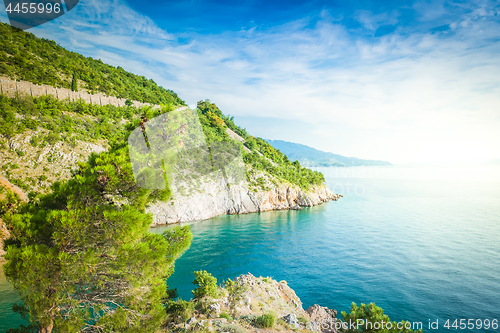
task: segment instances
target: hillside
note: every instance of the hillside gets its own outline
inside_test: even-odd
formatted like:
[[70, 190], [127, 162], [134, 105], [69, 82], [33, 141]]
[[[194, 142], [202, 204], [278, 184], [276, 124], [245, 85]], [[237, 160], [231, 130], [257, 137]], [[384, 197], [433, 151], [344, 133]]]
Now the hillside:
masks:
[[32, 34], [13, 27], [7, 24], [0, 23], [0, 76], [5, 76], [11, 79], [23, 80], [38, 84], [44, 84], [59, 88], [71, 89], [75, 79], [77, 89], [84, 90], [91, 93], [100, 92], [110, 96], [138, 101], [143, 103], [185, 105], [184, 101], [179, 98], [176, 93], [158, 86], [154, 81], [143, 76], [133, 74], [120, 67], [114, 67], [103, 62], [65, 49], [53, 41], [47, 39], [39, 38]]
[[[19, 187], [33, 200], [39, 196], [53, 192], [57, 185], [76, 178], [85, 163], [93, 163], [97, 155], [110, 156], [117, 154], [123, 159], [119, 168], [130, 169], [130, 162], [127, 150], [127, 138], [132, 131], [162, 114], [176, 110], [180, 113], [189, 111], [175, 93], [158, 86], [152, 81], [67, 50], [50, 41], [2, 24], [0, 67], [0, 76], [57, 86], [71, 87], [73, 73], [78, 72], [78, 87], [85, 86], [91, 92], [130, 98], [130, 104], [93, 104], [81, 99], [64, 99], [51, 93], [49, 88], [41, 95], [19, 93], [0, 96], [0, 172], [10, 183]], [[220, 142], [233, 142], [239, 146], [247, 177], [245, 184], [230, 187], [203, 177], [197, 180], [192, 196], [175, 200], [169, 191], [153, 191], [148, 209], [153, 215], [155, 224], [182, 222], [205, 219], [222, 214], [237, 214], [277, 209], [298, 209], [302, 206], [311, 206], [337, 198], [324, 184], [324, 178], [321, 173], [302, 167], [298, 161], [294, 161], [262, 139], [254, 137], [238, 126], [215, 105], [208, 100], [199, 101], [194, 111], [203, 131], [204, 138], [209, 145], [215, 145]], [[107, 194], [111, 203], [118, 203], [123, 195], [119, 185], [114, 194]], [[161, 108], [135, 103], [134, 99], [153, 104], [161, 104]], [[114, 169], [117, 162], [111, 162]], [[103, 194], [107, 191], [104, 185]]]
[[287, 155], [291, 160], [297, 160], [304, 165], [308, 167], [319, 167], [342, 166], [388, 166], [393, 164], [385, 161], [360, 159], [355, 157], [348, 157], [318, 150], [305, 145], [278, 140], [267, 140], [272, 146]]

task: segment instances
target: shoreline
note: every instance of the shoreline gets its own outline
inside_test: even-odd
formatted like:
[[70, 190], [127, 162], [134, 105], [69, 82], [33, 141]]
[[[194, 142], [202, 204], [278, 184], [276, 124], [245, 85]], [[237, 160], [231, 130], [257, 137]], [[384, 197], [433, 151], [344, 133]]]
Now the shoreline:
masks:
[[339, 200], [343, 195], [334, 193], [325, 184], [313, 186], [309, 190], [304, 190], [295, 185], [282, 184], [266, 191], [253, 192], [242, 186], [236, 186], [229, 189], [219, 187], [215, 184], [209, 184], [204, 191], [186, 197], [182, 197], [175, 201], [171, 200], [166, 202], [156, 202], [146, 207], [146, 212], [153, 214], [153, 222], [151, 227], [204, 221], [221, 215], [237, 215], [283, 210], [300, 210], [304, 207], [311, 207], [320, 205], [326, 202]]

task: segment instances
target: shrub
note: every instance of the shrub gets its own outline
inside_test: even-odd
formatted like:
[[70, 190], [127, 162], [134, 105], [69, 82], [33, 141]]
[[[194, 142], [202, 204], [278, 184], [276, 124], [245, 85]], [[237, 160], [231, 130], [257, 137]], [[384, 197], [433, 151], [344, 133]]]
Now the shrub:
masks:
[[260, 327], [263, 328], [271, 328], [275, 326], [277, 319], [277, 315], [273, 312], [269, 312], [260, 316], [255, 319], [255, 324]]
[[221, 312], [219, 316], [219, 318], [223, 318], [229, 321], [232, 321], [232, 317], [226, 313], [225, 312]]
[[195, 278], [196, 279], [192, 282], [199, 287], [192, 291], [195, 298], [201, 298], [207, 296], [214, 298], [218, 297], [217, 296], [217, 279], [207, 272], [203, 270], [194, 272]]
[[30, 144], [34, 147], [38, 146], [38, 145], [40, 142], [42, 138], [42, 137], [37, 135], [33, 135], [30, 140]]
[[224, 284], [224, 286], [228, 292], [228, 299], [230, 306], [230, 307], [234, 315], [235, 308], [238, 302], [239, 302], [243, 299], [243, 295], [246, 290], [247, 290], [246, 286], [245, 286], [234, 281], [230, 279], [228, 279]]
[[239, 318], [245, 321], [250, 324], [255, 322], [256, 316], [252, 314], [249, 314], [245, 315]]
[[[356, 329], [342, 328], [339, 332], [346, 333], [370, 332], [385, 333], [400, 332], [411, 333], [413, 332], [418, 333], [422, 333], [422, 329], [413, 331], [414, 330], [407, 328], [402, 329], [397, 329], [397, 323], [392, 321], [392, 329], [388, 329], [386, 325], [377, 329], [374, 328], [376, 322], [380, 325], [381, 322], [387, 323], [391, 321], [388, 316], [384, 314], [384, 310], [373, 303], [367, 305], [362, 303], [359, 308], [354, 301], [351, 305], [351, 313], [342, 312], [343, 321], [349, 324], [349, 322], [358, 322], [358, 320], [364, 320], [364, 324], [356, 327]], [[404, 326], [405, 321], [402, 322]]]
[[297, 318], [297, 321], [302, 324], [303, 324], [304, 328], [307, 325], [308, 321], [305, 317], [301, 316]]
[[58, 133], [53, 132], [49, 134], [46, 139], [47, 141], [50, 145], [54, 145], [56, 143], [60, 140], [59, 133]]
[[222, 326], [221, 331], [236, 333], [245, 333], [246, 331], [240, 326], [236, 324], [228, 324]]
[[166, 311], [169, 316], [171, 320], [177, 320], [180, 315], [180, 320], [183, 322], [190, 318], [194, 310], [194, 303], [187, 301], [182, 300], [174, 301], [171, 300], [166, 303]]
[[3, 198], [4, 199], [0, 198], [0, 218], [8, 212], [16, 212], [19, 207], [22, 203], [17, 193], [14, 192], [7, 188], [2, 187], [2, 188], [0, 192], [1, 193], [7, 192], [6, 193], [3, 197]]

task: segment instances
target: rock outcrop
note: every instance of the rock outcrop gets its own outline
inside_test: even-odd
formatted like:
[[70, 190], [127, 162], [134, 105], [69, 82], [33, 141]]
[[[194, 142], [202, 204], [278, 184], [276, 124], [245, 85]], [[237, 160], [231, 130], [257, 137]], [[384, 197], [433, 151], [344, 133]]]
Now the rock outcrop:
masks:
[[332, 192], [326, 185], [314, 186], [307, 191], [290, 184], [281, 184], [270, 189], [253, 191], [249, 187], [239, 186], [228, 187], [220, 183], [206, 183], [201, 186], [200, 191], [166, 202], [157, 202], [150, 205], [146, 210], [153, 215], [153, 224], [157, 225], [199, 221], [226, 214], [242, 214], [275, 210], [299, 209], [303, 207], [309, 207], [318, 205], [331, 200], [337, 200], [340, 196]]
[[48, 136], [51, 132], [45, 129], [39, 129], [36, 131], [28, 130], [9, 139], [0, 137], [0, 174], [4, 174], [12, 182], [19, 181], [29, 186], [29, 191], [34, 191], [42, 193], [46, 193], [50, 190], [50, 186], [56, 181], [63, 181], [71, 178], [71, 170], [77, 168], [79, 162], [85, 162], [92, 153], [100, 153], [106, 150], [107, 146], [106, 142], [103, 140], [96, 141], [95, 143], [75, 140], [75, 145], [71, 146], [68, 142], [61, 140], [53, 144], [39, 142], [32, 145], [33, 139], [40, 138]]
[[[304, 311], [301, 301], [293, 289], [289, 287], [286, 281], [277, 281], [268, 277], [256, 277], [249, 273], [235, 278], [234, 282], [238, 286], [233, 293], [222, 287], [218, 291], [219, 295], [217, 299], [206, 297], [200, 300], [192, 300], [191, 302], [201, 304], [192, 312], [185, 315], [185, 320], [173, 317], [169, 327], [172, 332], [180, 332], [202, 330], [212, 332], [310, 332], [337, 333], [336, 322], [336, 311], [316, 304]], [[263, 326], [259, 319], [264, 315], [275, 317]]]

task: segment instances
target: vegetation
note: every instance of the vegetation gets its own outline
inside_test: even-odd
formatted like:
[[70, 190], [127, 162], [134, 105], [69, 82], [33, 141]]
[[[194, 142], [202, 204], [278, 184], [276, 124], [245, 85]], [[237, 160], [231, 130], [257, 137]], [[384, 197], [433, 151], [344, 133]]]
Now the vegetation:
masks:
[[78, 90], [78, 78], [76, 74], [77, 73], [73, 73], [73, 75], [71, 85], [71, 89], [73, 92], [77, 92]]
[[4, 95], [0, 95], [0, 134], [8, 138], [24, 132], [29, 129], [35, 131], [39, 129], [45, 129], [51, 132], [45, 136], [36, 136], [31, 139], [31, 145], [36, 146], [45, 141], [52, 145], [61, 140], [65, 140], [69, 142], [76, 140], [89, 141], [104, 139], [114, 142], [118, 140], [123, 140], [126, 133], [124, 128], [121, 124], [122, 119], [131, 121], [144, 111], [133, 107], [118, 107], [111, 105], [102, 106], [89, 104], [79, 101], [75, 102], [61, 101], [50, 95], [34, 98], [26, 96], [13, 98], [9, 98]]
[[[178, 228], [160, 235], [149, 233], [148, 229], [152, 222], [152, 216], [144, 212], [145, 205], [158, 196], [158, 191], [138, 189], [135, 184], [126, 146], [115, 146], [108, 152], [92, 156], [87, 164], [81, 163], [74, 177], [66, 182], [53, 184], [52, 193], [31, 198], [30, 203], [22, 206], [17, 214], [5, 214], [4, 219], [12, 235], [5, 243], [8, 263], [4, 267], [7, 278], [19, 293], [24, 306], [18, 310], [29, 315], [32, 325], [38, 326], [39, 332], [93, 330], [129, 332], [151, 332], [160, 327], [165, 319], [164, 301], [167, 297], [166, 278], [172, 274], [174, 260], [190, 245], [191, 235], [188, 227]], [[111, 193], [115, 195], [117, 201], [122, 200], [129, 203], [111, 205], [105, 196]]]
[[[159, 235], [147, 232], [153, 217], [145, 212], [146, 205], [155, 200], [167, 201], [171, 193], [167, 190], [150, 190], [138, 188], [132, 171], [127, 144], [128, 134], [144, 122], [185, 103], [172, 91], [158, 86], [154, 81], [66, 50], [54, 42], [0, 23], [0, 76], [75, 90], [84, 89], [126, 99], [125, 107], [91, 105], [80, 101], [61, 101], [52, 96], [34, 98], [23, 96], [12, 98], [0, 95], [0, 135], [8, 139], [29, 130], [38, 132], [29, 139], [32, 147], [43, 147], [63, 140], [74, 147], [77, 141], [107, 140], [110, 148], [108, 152], [91, 155], [87, 163], [80, 163], [68, 181], [53, 183], [49, 194], [29, 193], [29, 203], [22, 203], [17, 195], [0, 187], [0, 216], [9, 229], [10, 238], [5, 241], [7, 263], [4, 267], [7, 278], [19, 293], [23, 305], [14, 306], [15, 310], [30, 321], [30, 325], [8, 332], [75, 332], [79, 331], [104, 332], [154, 332], [170, 321], [185, 321], [196, 311], [195, 305], [202, 297], [218, 297], [217, 279], [205, 271], [195, 271], [195, 301], [176, 300], [176, 291], [168, 288], [166, 280], [173, 273], [175, 260], [189, 247], [192, 237], [189, 227], [178, 227]], [[198, 102], [198, 114], [207, 142], [233, 142], [227, 132], [228, 127], [246, 141], [240, 144], [245, 163], [253, 170], [266, 171], [278, 179], [306, 188], [324, 183], [324, 175], [302, 167], [298, 161], [291, 162], [287, 156], [262, 139], [249, 135], [246, 130], [239, 127], [214, 104], [207, 100]], [[370, 322], [387, 318], [381, 309], [372, 304], [358, 308], [354, 304], [350, 314], [343, 313], [344, 319], [365, 318]], [[245, 287], [229, 279], [224, 285], [232, 311], [243, 298]], [[252, 319], [254, 324], [263, 328], [273, 328], [277, 321], [276, 313], [269, 312]], [[12, 181], [25, 189], [33, 181], [48, 181], [46, 174], [35, 178], [27, 177]], [[160, 111], [133, 107], [133, 100], [165, 106]], [[2, 164], [2, 170], [7, 173], [20, 168], [18, 163]], [[242, 332], [241, 326], [230, 324], [223, 327], [225, 331]], [[18, 150], [14, 152], [20, 159], [26, 152]], [[233, 320], [224, 311], [219, 317]], [[0, 149], [9, 149], [3, 141]], [[247, 153], [243, 145], [252, 152]]]
[[217, 279], [209, 273], [203, 270], [194, 272], [195, 279], [192, 283], [199, 286], [196, 289], [192, 291], [194, 297], [198, 299], [207, 296], [212, 298], [216, 298], [218, 294], [217, 291], [218, 287], [217, 286]]
[[230, 310], [234, 313], [236, 312], [235, 310], [238, 303], [242, 300], [243, 300], [243, 295], [246, 290], [246, 286], [245, 286], [234, 281], [230, 279], [228, 279], [224, 284], [224, 288], [227, 290], [228, 294], [228, 298]]
[[[178, 300], [175, 291], [167, 288], [165, 280], [173, 273], [174, 260], [190, 245], [191, 235], [188, 227], [174, 229], [161, 235], [147, 233], [152, 217], [144, 212], [147, 203], [157, 199], [168, 200], [169, 190], [145, 190], [137, 187], [131, 167], [127, 145], [127, 135], [145, 120], [175, 109], [175, 105], [184, 104], [173, 92], [159, 87], [152, 81], [66, 50], [54, 43], [1, 23], [0, 74], [16, 79], [72, 89], [83, 89], [128, 99], [125, 107], [91, 105], [80, 101], [61, 101], [52, 96], [35, 97], [19, 96], [12, 98], [0, 95], [0, 134], [7, 139], [29, 130], [38, 132], [29, 139], [32, 147], [53, 145], [62, 140], [74, 147], [77, 141], [106, 140], [111, 148], [108, 152], [91, 156], [87, 163], [80, 163], [69, 181], [53, 183], [50, 194], [29, 193], [30, 203], [22, 204], [16, 195], [7, 191], [0, 202], [0, 214], [12, 235], [5, 243], [8, 262], [4, 267], [7, 278], [18, 291], [23, 304], [15, 306], [15, 310], [30, 320], [30, 325], [10, 332], [36, 330], [41, 332], [64, 331], [131, 331], [152, 332], [172, 318], [186, 320], [195, 310], [194, 303]], [[261, 139], [250, 136], [214, 105], [206, 101], [198, 104], [199, 118], [208, 142], [233, 142], [226, 132], [227, 126], [243, 137], [253, 153], [244, 155], [245, 161], [258, 170], [266, 170], [279, 178], [306, 187], [311, 184], [321, 183], [322, 176], [300, 166]], [[218, 296], [217, 279], [205, 271], [197, 271], [193, 282], [198, 287], [192, 292], [196, 299]], [[241, 301], [244, 289], [229, 279], [226, 286], [231, 304]], [[255, 320], [260, 327], [274, 327], [277, 315], [268, 312]], [[161, 111], [134, 107], [131, 100], [166, 105]], [[28, 177], [12, 181], [27, 189], [29, 183], [48, 180], [46, 174], [34, 178]], [[20, 167], [10, 162], [1, 166], [7, 173]], [[16, 150], [17, 157], [23, 157], [26, 151]], [[54, 157], [48, 156], [49, 162], [54, 162]]]
[[226, 127], [237, 133], [246, 141], [245, 146], [253, 152], [249, 153], [243, 151], [243, 157], [246, 164], [251, 165], [253, 169], [265, 171], [279, 179], [287, 181], [306, 189], [312, 185], [319, 185], [323, 184], [325, 180], [323, 175], [319, 172], [302, 167], [298, 161], [291, 162], [286, 155], [273, 147], [266, 141], [249, 135], [246, 130], [241, 128], [234, 124], [233, 117], [225, 116], [219, 108], [208, 100], [203, 101], [199, 101], [197, 105], [201, 123], [208, 142], [231, 142], [230, 136], [226, 133]]
[[107, 95], [154, 104], [164, 104], [171, 103], [175, 105], [186, 105], [174, 92], [160, 87], [151, 79], [130, 73], [119, 67], [114, 67], [97, 60], [67, 50], [50, 40], [36, 37], [32, 34], [13, 27], [7, 24], [0, 23], [0, 75], [6, 76], [12, 79], [29, 81], [38, 84], [45, 84], [55, 87], [71, 89], [74, 75], [81, 83], [80, 87], [91, 92], [101, 92]]
[[5, 187], [0, 184], [0, 219], [8, 213], [13, 213], [17, 212], [18, 208], [21, 206], [22, 202], [19, 197], [18, 194]]
[[229, 321], [231, 321], [233, 318], [225, 312], [221, 312], [219, 316], [219, 318], [223, 318]]
[[187, 301], [181, 300], [173, 301], [175, 300], [170, 300], [166, 303], [167, 321], [170, 322], [184, 322], [189, 319], [195, 310], [195, 303]]
[[[159, 112], [148, 107], [138, 108], [131, 106], [117, 107], [113, 105], [102, 106], [84, 103], [83, 101], [61, 101], [50, 95], [38, 97], [20, 96], [12, 99], [0, 94], [0, 134], [8, 138], [26, 131], [43, 129], [49, 132], [34, 135], [30, 141], [30, 145], [42, 147], [47, 144], [53, 145], [59, 141], [64, 141], [72, 147], [76, 146], [78, 140], [84, 141], [107, 140], [110, 144], [125, 142], [130, 131], [140, 126], [141, 116], [152, 120]], [[264, 140], [246, 135], [247, 139], [254, 143], [252, 153], [243, 152], [243, 157], [246, 164], [251, 165], [253, 169], [265, 171], [282, 181], [286, 181], [306, 189], [312, 185], [321, 185], [325, 180], [321, 173], [302, 167], [298, 161], [290, 162], [286, 156], [271, 146]], [[226, 132], [226, 122], [236, 129], [231, 119], [225, 116], [216, 106], [205, 101], [198, 103], [198, 111], [201, 124], [208, 142], [233, 142]], [[18, 179], [15, 184], [25, 189], [29, 189], [30, 185]], [[176, 108], [171, 104], [166, 104], [160, 112], [166, 112]], [[262, 179], [256, 183], [263, 189], [267, 189]], [[239, 133], [247, 133], [240, 128]], [[21, 150], [18, 154], [24, 154]]]
[[271, 328], [275, 326], [277, 319], [277, 315], [273, 312], [269, 312], [260, 316], [255, 319], [255, 324], [260, 327], [263, 328]]
[[416, 330], [412, 330], [411, 323], [403, 321], [398, 325], [396, 321], [391, 322], [388, 316], [384, 314], [384, 310], [373, 303], [367, 305], [362, 303], [358, 308], [355, 302], [351, 304], [351, 313], [342, 312], [343, 321], [347, 323], [360, 323], [362, 322], [357, 320], [362, 320], [363, 324], [358, 326], [354, 329], [350, 328], [343, 328], [340, 332], [347, 333], [372, 332], [383, 333], [394, 333], [398, 332], [411, 333], [413, 332], [418, 333], [422, 333], [422, 329]]
[[247, 331], [240, 326], [241, 325], [233, 324], [226, 324], [221, 327], [221, 330], [224, 332], [240, 333], [244, 333]]

